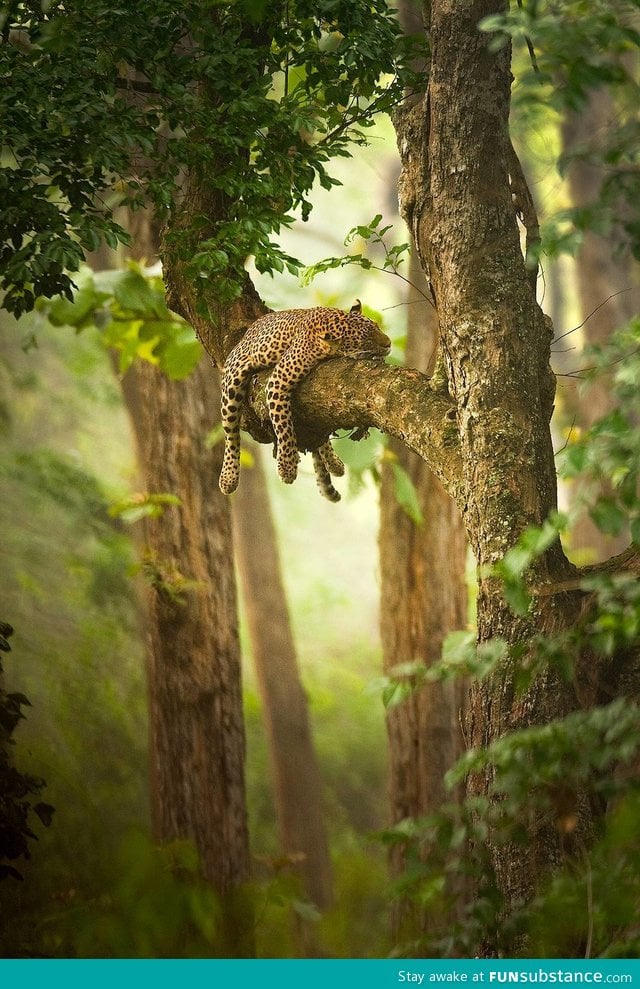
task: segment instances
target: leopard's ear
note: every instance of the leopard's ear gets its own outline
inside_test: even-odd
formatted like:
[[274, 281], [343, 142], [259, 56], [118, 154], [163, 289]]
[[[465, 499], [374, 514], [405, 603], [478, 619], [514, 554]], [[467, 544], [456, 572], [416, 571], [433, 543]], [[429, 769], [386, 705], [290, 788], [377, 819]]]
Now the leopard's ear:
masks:
[[360, 300], [358, 299], [357, 298], [355, 304], [351, 307], [350, 312], [351, 313], [361, 313], [362, 305]]

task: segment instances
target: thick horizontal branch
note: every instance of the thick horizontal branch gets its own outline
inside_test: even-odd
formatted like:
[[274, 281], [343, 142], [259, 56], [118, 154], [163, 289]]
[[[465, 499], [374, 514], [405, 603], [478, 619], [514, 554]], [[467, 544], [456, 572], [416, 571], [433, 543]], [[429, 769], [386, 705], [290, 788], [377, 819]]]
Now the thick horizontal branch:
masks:
[[[339, 429], [365, 429], [374, 427], [399, 439], [424, 460], [452, 497], [458, 501], [461, 488], [461, 468], [454, 406], [448, 398], [433, 391], [428, 378], [420, 372], [365, 359], [335, 358], [318, 365], [300, 384], [294, 393], [293, 406], [297, 437], [301, 449], [315, 449]], [[270, 435], [269, 422], [263, 388], [270, 372], [264, 372], [259, 375], [252, 403], [252, 414], [244, 425], [263, 443]]]

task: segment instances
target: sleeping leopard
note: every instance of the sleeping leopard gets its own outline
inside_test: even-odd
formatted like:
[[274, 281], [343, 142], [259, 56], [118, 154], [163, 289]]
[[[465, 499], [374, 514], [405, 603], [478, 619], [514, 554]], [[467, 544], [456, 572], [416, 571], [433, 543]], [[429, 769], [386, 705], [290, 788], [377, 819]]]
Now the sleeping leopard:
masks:
[[[251, 376], [260, 369], [273, 368], [266, 387], [267, 406], [276, 438], [277, 465], [280, 478], [288, 485], [296, 480], [299, 456], [291, 409], [291, 393], [300, 380], [319, 362], [331, 356], [385, 356], [390, 350], [390, 341], [375, 322], [363, 316], [359, 299], [349, 312], [327, 307], [288, 310], [270, 313], [258, 319], [251, 325], [238, 345], [229, 354], [223, 367], [221, 413], [225, 442], [224, 456], [219, 485], [223, 494], [231, 494], [238, 487], [240, 470], [240, 419], [242, 403], [246, 395]], [[340, 476], [344, 473], [344, 466], [328, 442], [313, 451], [313, 463], [318, 485], [323, 495], [333, 502], [341, 499], [331, 482], [331, 475]]]

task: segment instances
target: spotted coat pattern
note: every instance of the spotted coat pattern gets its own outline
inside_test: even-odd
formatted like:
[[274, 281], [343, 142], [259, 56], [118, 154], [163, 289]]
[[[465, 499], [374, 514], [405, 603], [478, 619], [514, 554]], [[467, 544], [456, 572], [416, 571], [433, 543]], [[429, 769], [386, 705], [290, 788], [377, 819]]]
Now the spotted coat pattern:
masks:
[[[240, 342], [229, 354], [223, 369], [221, 411], [225, 442], [224, 458], [219, 483], [223, 494], [231, 494], [238, 487], [240, 468], [240, 415], [251, 377], [260, 369], [273, 368], [266, 387], [267, 404], [276, 439], [278, 473], [284, 482], [289, 484], [296, 480], [299, 456], [291, 409], [291, 394], [296, 385], [319, 362], [331, 356], [383, 356], [389, 352], [390, 341], [374, 321], [362, 316], [359, 300], [349, 312], [327, 307], [288, 310], [270, 313], [260, 318], [251, 325]], [[328, 500], [337, 501], [341, 497], [331, 483], [331, 474], [338, 476], [344, 473], [344, 466], [328, 442], [312, 453], [318, 487]]]

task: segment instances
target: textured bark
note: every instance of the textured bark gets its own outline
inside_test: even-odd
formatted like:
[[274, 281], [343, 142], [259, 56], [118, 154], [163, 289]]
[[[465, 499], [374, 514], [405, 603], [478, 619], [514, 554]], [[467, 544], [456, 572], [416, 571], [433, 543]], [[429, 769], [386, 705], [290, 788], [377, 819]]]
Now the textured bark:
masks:
[[[627, 249], [622, 247], [623, 239], [610, 232], [606, 238], [596, 231], [586, 230], [576, 258], [577, 286], [582, 320], [587, 320], [581, 330], [585, 345], [604, 344], [616, 328], [623, 326], [637, 313], [638, 286], [638, 270]], [[591, 94], [587, 107], [578, 112], [567, 113], [562, 126], [563, 153], [569, 156], [599, 145], [615, 123], [616, 109], [609, 90], [602, 87]], [[568, 166], [567, 175], [572, 206], [587, 207], [598, 200], [604, 175], [602, 168], [576, 157]], [[604, 535], [586, 515], [572, 529], [572, 550], [590, 550], [597, 560], [603, 560], [622, 551], [629, 541], [628, 532], [616, 537]], [[611, 393], [607, 380], [601, 377], [592, 383], [585, 395], [575, 395], [572, 409], [578, 426], [587, 429], [611, 410]], [[576, 484], [573, 491], [579, 495], [580, 485]]]
[[[556, 482], [549, 423], [553, 407], [554, 381], [549, 365], [551, 330], [535, 300], [531, 276], [524, 263], [512, 197], [513, 152], [509, 138], [510, 48], [490, 51], [490, 37], [476, 30], [481, 18], [502, 8], [495, 0], [434, 0], [428, 23], [431, 46], [429, 86], [424, 102], [396, 119], [403, 168], [400, 183], [401, 205], [432, 287], [437, 309], [447, 391], [455, 404], [464, 493], [460, 501], [465, 527], [479, 567], [478, 632], [480, 640], [500, 635], [512, 642], [526, 640], [535, 629], [547, 629], [570, 619], [570, 597], [552, 594], [539, 599], [536, 613], [524, 619], [513, 615], [486, 568], [500, 559], [529, 524], [541, 524], [556, 503]], [[577, 706], [574, 692], [541, 677], [527, 698], [515, 699], [508, 669], [473, 686], [468, 723], [468, 744], [482, 747], [511, 730], [559, 716]], [[496, 852], [495, 863], [506, 899], [529, 894], [541, 869], [559, 854], [558, 835], [534, 835], [529, 855], [517, 858]], [[557, 543], [537, 562], [536, 579], [542, 583], [570, 577], [572, 571]], [[473, 779], [471, 791], [484, 791], [491, 781]]]
[[149, 656], [150, 744], [153, 826], [157, 840], [190, 838], [199, 851], [202, 872], [226, 901], [226, 947], [241, 955], [251, 953], [251, 912], [240, 916], [234, 908], [234, 892], [250, 875], [244, 780], [244, 737], [235, 584], [232, 562], [230, 508], [215, 482], [220, 465], [220, 449], [207, 450], [204, 440], [219, 400], [210, 363], [205, 358], [186, 382], [171, 382], [147, 364], [134, 370], [139, 407], [136, 429], [147, 490], [179, 495], [181, 504], [146, 522], [146, 558], [143, 565], [149, 585]]
[[507, 46], [495, 54], [489, 51], [489, 38], [476, 29], [479, 18], [496, 10], [496, 2], [440, 3], [433, 4], [431, 27], [432, 58], [427, 115], [423, 106], [408, 123], [414, 133], [399, 136], [410, 139], [419, 155], [419, 170], [404, 153], [403, 206], [433, 288], [440, 322], [440, 337], [448, 374], [449, 391], [456, 404], [466, 496], [464, 514], [479, 565], [499, 560], [527, 524], [540, 522], [555, 505], [555, 475], [549, 425], [555, 385], [549, 367], [550, 330], [533, 298], [520, 247], [509, 179], [510, 142], [507, 128], [510, 80], [510, 54]]
[[[140, 550], [148, 587], [147, 613], [151, 807], [154, 836], [160, 842], [189, 838], [198, 850], [202, 874], [219, 893], [224, 905], [220, 946], [224, 954], [252, 955], [253, 948], [252, 916], [240, 890], [250, 871], [244, 775], [245, 744], [241, 684], [241, 670], [230, 507], [216, 485], [222, 457], [218, 448], [207, 449], [203, 440], [219, 416], [220, 393], [215, 372], [205, 357], [194, 373], [182, 382], [171, 381], [150, 365], [139, 361], [126, 374], [121, 385], [136, 439], [140, 469], [147, 492], [176, 494], [182, 500], [179, 506], [169, 508], [160, 518], [147, 520]], [[133, 256], [150, 260], [156, 257], [160, 238], [151, 212], [139, 212], [129, 217]]]
[[306, 894], [320, 908], [327, 908], [332, 900], [332, 869], [322, 807], [322, 782], [313, 744], [306, 697], [300, 678], [282, 578], [276, 536], [259, 448], [253, 446], [254, 465], [243, 472], [242, 482], [233, 500], [233, 515], [236, 556], [245, 597], [245, 605], [266, 730], [281, 850], [301, 877]]
[[[467, 590], [465, 577], [466, 539], [457, 508], [424, 462], [397, 440], [390, 441], [388, 452], [408, 474], [416, 490], [425, 525], [419, 526], [409, 518], [396, 499], [393, 466], [387, 461], [382, 470], [380, 531], [381, 629], [384, 668], [387, 675], [400, 663], [419, 661], [429, 667], [440, 658], [443, 639], [451, 631], [465, 628], [467, 619]], [[407, 818], [418, 819], [434, 811], [451, 796], [444, 789], [444, 776], [464, 750], [461, 727], [466, 691], [462, 681], [435, 682], [414, 692], [408, 699], [388, 710], [386, 720], [389, 743], [391, 820], [395, 824]], [[428, 371], [435, 349], [437, 329], [432, 309], [412, 290], [408, 297], [408, 325], [406, 365]], [[392, 917], [394, 940], [409, 940], [423, 932], [428, 921], [420, 907], [410, 901], [398, 901]], [[391, 873], [400, 876], [406, 865], [405, 848], [396, 843], [391, 850]], [[409, 277], [414, 284], [419, 283], [420, 271], [414, 261]]]

